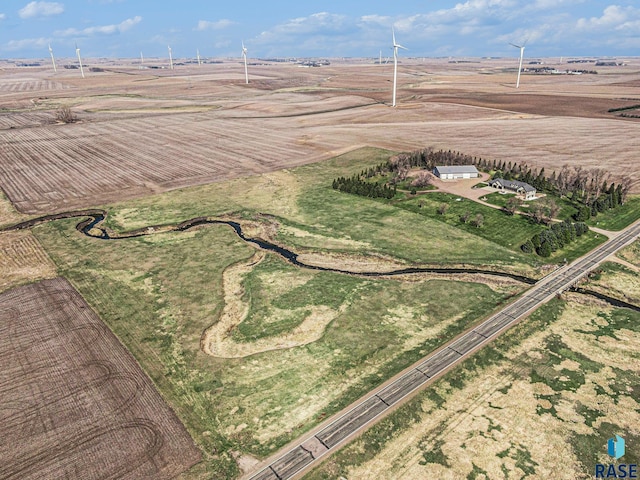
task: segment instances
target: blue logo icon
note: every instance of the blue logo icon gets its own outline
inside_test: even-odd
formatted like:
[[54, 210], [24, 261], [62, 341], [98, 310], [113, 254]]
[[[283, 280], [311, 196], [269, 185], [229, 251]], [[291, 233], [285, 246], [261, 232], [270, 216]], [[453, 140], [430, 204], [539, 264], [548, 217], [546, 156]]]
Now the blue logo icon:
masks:
[[[595, 479], [603, 478], [606, 479], [613, 478], [618, 479], [622, 478], [627, 479], [638, 479], [638, 464], [620, 464], [616, 463], [608, 464], [595, 463]], [[607, 453], [617, 461], [620, 458], [625, 455], [625, 439], [616, 434], [614, 437], [609, 439], [607, 443]]]
[[608, 454], [616, 459], [621, 458], [625, 453], [625, 442], [624, 438], [620, 437], [619, 435], [615, 435], [615, 437], [608, 439]]

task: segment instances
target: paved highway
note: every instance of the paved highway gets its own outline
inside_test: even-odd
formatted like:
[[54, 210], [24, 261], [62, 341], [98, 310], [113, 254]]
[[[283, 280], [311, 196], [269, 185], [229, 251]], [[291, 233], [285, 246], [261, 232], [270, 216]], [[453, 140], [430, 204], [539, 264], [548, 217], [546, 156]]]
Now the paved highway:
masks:
[[637, 222], [580, 259], [553, 272], [542, 279], [523, 295], [503, 309], [473, 329], [463, 334], [427, 357], [384, 387], [375, 390], [356, 402], [337, 418], [332, 418], [294, 444], [249, 478], [253, 480], [284, 480], [299, 475], [317, 463], [319, 459], [331, 453], [367, 426], [370, 422], [422, 386], [460, 362], [541, 305], [572, 286], [609, 256], [630, 243], [640, 235], [640, 222]]

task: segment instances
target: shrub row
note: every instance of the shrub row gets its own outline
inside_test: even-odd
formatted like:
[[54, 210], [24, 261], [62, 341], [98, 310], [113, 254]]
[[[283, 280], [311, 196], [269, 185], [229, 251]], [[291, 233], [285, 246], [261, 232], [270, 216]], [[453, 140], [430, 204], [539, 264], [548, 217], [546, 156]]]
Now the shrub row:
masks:
[[565, 221], [563, 222], [554, 224], [549, 228], [535, 235], [521, 246], [521, 250], [525, 253], [535, 253], [540, 256], [544, 257], [548, 257], [555, 252], [590, 230], [584, 222], [575, 222]]
[[334, 179], [332, 185], [333, 189], [338, 190], [342, 192], [349, 193], [372, 198], [383, 198], [392, 199], [396, 192], [395, 187], [391, 188], [386, 186], [368, 182], [364, 180], [359, 175], [355, 175], [349, 178], [341, 177]]

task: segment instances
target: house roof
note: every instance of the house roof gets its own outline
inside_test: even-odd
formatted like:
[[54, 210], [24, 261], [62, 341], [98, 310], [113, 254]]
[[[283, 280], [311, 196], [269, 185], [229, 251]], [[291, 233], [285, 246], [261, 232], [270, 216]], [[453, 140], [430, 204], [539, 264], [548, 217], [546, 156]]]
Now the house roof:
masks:
[[496, 178], [491, 180], [490, 184], [495, 183], [499, 183], [506, 188], [516, 190], [520, 188], [524, 189], [524, 191], [529, 192], [536, 192], [535, 188], [527, 183], [515, 180], [506, 180], [502, 178]]
[[444, 174], [452, 174], [475, 173], [479, 173], [475, 166], [471, 165], [465, 165], [461, 166], [436, 166], [435, 168], [439, 173]]

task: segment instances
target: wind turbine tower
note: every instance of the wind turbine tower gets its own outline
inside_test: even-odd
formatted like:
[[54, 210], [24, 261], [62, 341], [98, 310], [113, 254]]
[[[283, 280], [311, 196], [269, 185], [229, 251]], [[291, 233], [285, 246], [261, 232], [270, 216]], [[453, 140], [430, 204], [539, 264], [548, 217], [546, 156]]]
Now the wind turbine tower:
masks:
[[79, 63], [82, 78], [85, 78], [85, 75], [84, 75], [82, 62], [80, 54], [80, 50], [76, 43], [76, 52]]
[[379, 55], [379, 65], [382, 65], [382, 50], [380, 50]]
[[401, 48], [407, 50], [406, 48], [396, 42], [394, 29], [392, 28], [393, 49], [394, 57], [394, 67], [393, 88], [392, 107], [396, 107], [396, 99], [397, 77], [397, 59], [398, 49]]
[[245, 77], [245, 81], [247, 85], [249, 83], [247, 65], [247, 49], [242, 41], [242, 54], [244, 61]]
[[173, 70], [174, 68], [172, 58], [172, 50], [170, 46], [168, 46], [169, 59], [170, 63], [170, 69]]
[[521, 73], [522, 69], [523, 59], [524, 50], [525, 50], [526, 41], [525, 41], [522, 46], [511, 43], [509, 44], [515, 47], [520, 49], [520, 56], [518, 72], [516, 87], [517, 88], [519, 88], [520, 78]]
[[197, 49], [197, 61], [199, 66], [203, 65], [202, 64], [199, 52], [199, 49]]
[[57, 73], [57, 69], [54, 56], [53, 51], [50, 44], [49, 45], [49, 50], [53, 66], [54, 70], [54, 73]]

